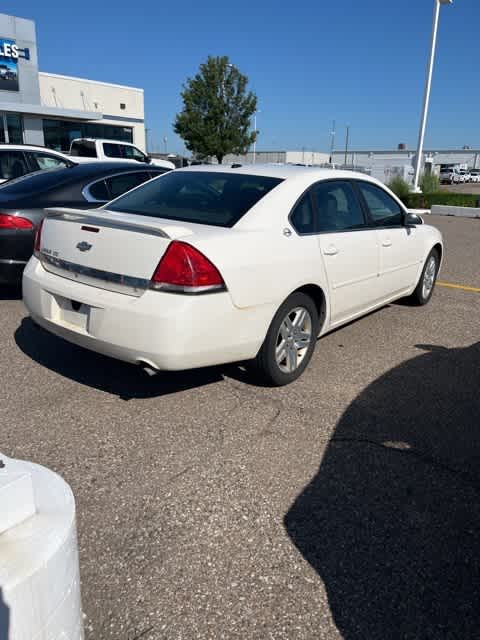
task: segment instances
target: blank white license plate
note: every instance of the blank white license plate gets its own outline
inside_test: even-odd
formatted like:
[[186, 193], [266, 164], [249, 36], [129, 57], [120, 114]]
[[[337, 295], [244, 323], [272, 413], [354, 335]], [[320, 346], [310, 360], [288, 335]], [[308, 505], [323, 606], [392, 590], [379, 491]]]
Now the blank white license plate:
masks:
[[59, 296], [53, 296], [54, 300], [53, 309], [53, 319], [63, 325], [75, 327], [84, 331], [87, 331], [90, 310], [91, 306]]

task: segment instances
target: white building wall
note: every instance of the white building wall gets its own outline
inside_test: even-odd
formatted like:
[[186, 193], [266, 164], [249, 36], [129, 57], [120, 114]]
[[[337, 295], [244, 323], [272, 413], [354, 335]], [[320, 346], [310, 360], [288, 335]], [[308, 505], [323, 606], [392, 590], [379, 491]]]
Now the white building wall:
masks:
[[[374, 177], [386, 183], [390, 181], [395, 175], [399, 175], [409, 182], [413, 182], [413, 167], [415, 159], [415, 150], [397, 150], [387, 151], [361, 150], [359, 151], [349, 151], [347, 155], [347, 165], [365, 169]], [[480, 150], [460, 150], [426, 150], [423, 155], [422, 165], [425, 161], [429, 162], [437, 172], [441, 164], [453, 164], [464, 165], [470, 168], [480, 168]], [[345, 161], [345, 152], [338, 151], [333, 153], [333, 162], [337, 165], [343, 165]]]
[[[47, 73], [39, 72], [41, 105], [83, 111], [97, 112], [102, 115], [102, 119], [91, 121], [97, 123], [112, 124], [118, 126], [133, 127], [133, 143], [145, 150], [144, 97], [143, 89]], [[125, 104], [125, 109], [121, 109], [121, 104]]]
[[319, 165], [326, 164], [329, 160], [329, 154], [325, 153], [318, 152], [306, 150], [300, 151], [286, 151], [286, 162], [294, 164]]
[[[311, 151], [256, 151], [255, 163], [259, 164], [272, 163], [284, 163], [314, 165], [321, 165], [329, 162], [329, 154]], [[252, 150], [244, 155], [236, 155], [230, 154], [226, 156], [223, 161], [224, 164], [238, 163], [243, 164], [251, 164], [254, 160]]]

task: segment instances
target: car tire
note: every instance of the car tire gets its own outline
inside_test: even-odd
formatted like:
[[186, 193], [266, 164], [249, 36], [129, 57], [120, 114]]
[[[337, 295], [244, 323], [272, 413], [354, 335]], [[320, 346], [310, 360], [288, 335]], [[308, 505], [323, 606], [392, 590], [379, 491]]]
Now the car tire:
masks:
[[427, 257], [418, 283], [410, 299], [416, 306], [422, 306], [428, 303], [432, 296], [440, 264], [440, 257], [437, 249], [432, 249], [432, 250]]
[[263, 382], [271, 386], [281, 386], [289, 384], [298, 378], [308, 366], [314, 351], [319, 331], [319, 315], [316, 305], [309, 296], [301, 292], [295, 292], [288, 297], [278, 310], [271, 323], [264, 341], [256, 357], [250, 364], [250, 368], [254, 370]]

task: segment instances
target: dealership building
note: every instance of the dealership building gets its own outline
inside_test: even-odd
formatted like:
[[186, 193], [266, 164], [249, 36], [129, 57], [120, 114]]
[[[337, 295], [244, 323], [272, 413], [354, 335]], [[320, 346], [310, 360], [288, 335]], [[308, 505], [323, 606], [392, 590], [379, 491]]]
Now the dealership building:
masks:
[[106, 138], [134, 143], [145, 151], [144, 89], [48, 73], [39, 71], [35, 23], [31, 20], [0, 14], [0, 143], [44, 145], [61, 151], [68, 151], [72, 139], [80, 137]]
[[[223, 164], [238, 163], [242, 164], [259, 163], [275, 163], [302, 164], [321, 167], [332, 166], [339, 168], [354, 169], [370, 175], [387, 184], [395, 176], [400, 176], [408, 182], [413, 184], [414, 166], [416, 155], [415, 151], [408, 149], [402, 144], [393, 150], [375, 150], [371, 149], [363, 150], [335, 151], [331, 154], [308, 150], [296, 151], [290, 150], [249, 152], [243, 155], [229, 155], [224, 157]], [[452, 165], [467, 169], [480, 169], [480, 150], [467, 147], [461, 149], [438, 149], [426, 150], [422, 155], [421, 170], [428, 173], [439, 174], [442, 165]]]

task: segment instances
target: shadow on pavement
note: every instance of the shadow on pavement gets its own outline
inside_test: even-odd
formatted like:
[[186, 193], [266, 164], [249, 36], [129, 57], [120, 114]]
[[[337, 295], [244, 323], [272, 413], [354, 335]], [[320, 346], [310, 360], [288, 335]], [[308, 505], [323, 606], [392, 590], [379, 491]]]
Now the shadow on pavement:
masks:
[[470, 347], [454, 349], [417, 345], [424, 353], [385, 374], [362, 392], [344, 413], [327, 448], [318, 472], [291, 507], [284, 520], [287, 531], [297, 548], [319, 575], [325, 586], [334, 621], [345, 640], [426, 639], [467, 639], [480, 637], [480, 501], [480, 342]]
[[9, 622], [10, 616], [8, 607], [4, 601], [1, 586], [0, 589], [0, 640], [8, 640], [9, 636]]
[[139, 367], [92, 352], [70, 343], [46, 331], [34, 324], [30, 318], [24, 318], [15, 333], [16, 344], [26, 355], [43, 366], [55, 372], [79, 383], [116, 395], [125, 400], [157, 397], [218, 382], [223, 379], [222, 371], [216, 367], [180, 372], [168, 372], [150, 377]]

